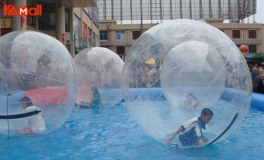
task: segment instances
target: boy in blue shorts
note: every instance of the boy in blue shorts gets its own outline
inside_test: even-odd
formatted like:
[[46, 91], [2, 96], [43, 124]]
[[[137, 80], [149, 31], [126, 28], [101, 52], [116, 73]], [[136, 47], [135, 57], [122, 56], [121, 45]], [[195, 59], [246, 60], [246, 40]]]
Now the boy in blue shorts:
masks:
[[202, 133], [202, 129], [205, 129], [205, 125], [211, 120], [213, 116], [213, 112], [209, 109], [208, 108], [204, 108], [202, 111], [200, 116], [189, 120], [181, 125], [172, 135], [167, 141], [167, 142], [169, 145], [178, 134], [179, 134], [179, 141], [181, 142], [182, 146], [201, 146], [206, 144]]

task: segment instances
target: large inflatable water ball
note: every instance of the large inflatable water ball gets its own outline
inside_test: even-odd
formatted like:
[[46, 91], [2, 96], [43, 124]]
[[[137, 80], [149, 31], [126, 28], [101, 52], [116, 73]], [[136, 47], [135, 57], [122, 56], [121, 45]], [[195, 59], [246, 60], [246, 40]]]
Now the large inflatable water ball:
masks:
[[66, 120], [71, 113], [76, 99], [77, 87], [76, 73], [73, 59], [61, 42], [48, 35], [32, 31], [14, 31], [0, 38], [0, 83], [1, 87], [0, 96], [0, 133], [8, 136], [25, 135], [35, 135], [48, 133], [60, 127]]
[[106, 48], [100, 47], [95, 47], [90, 49], [85, 49], [78, 53], [74, 58], [75, 63], [76, 65], [78, 84], [79, 89], [77, 97], [77, 103], [81, 106], [87, 107], [106, 106], [111, 106], [116, 104], [122, 100], [123, 98], [121, 90], [121, 84], [122, 72], [124, 63], [120, 57], [117, 54]]
[[[162, 143], [167, 143], [167, 141], [178, 128], [183, 125], [181, 132], [171, 143], [187, 146], [183, 142], [183, 137], [187, 135], [190, 141], [194, 132], [202, 131], [203, 141], [209, 144], [222, 140], [238, 126], [247, 112], [250, 104], [250, 99], [252, 92], [252, 86], [250, 74], [245, 60], [236, 45], [221, 31], [205, 23], [193, 20], [175, 20], [160, 24], [146, 31], [136, 42], [132, 47], [126, 60], [122, 77], [125, 101], [129, 109], [131, 114], [145, 133]], [[205, 130], [200, 120], [195, 131], [189, 120], [200, 116], [203, 109], [207, 108], [213, 112], [213, 116], [210, 122], [206, 124]], [[182, 140], [179, 140], [179, 135]]]

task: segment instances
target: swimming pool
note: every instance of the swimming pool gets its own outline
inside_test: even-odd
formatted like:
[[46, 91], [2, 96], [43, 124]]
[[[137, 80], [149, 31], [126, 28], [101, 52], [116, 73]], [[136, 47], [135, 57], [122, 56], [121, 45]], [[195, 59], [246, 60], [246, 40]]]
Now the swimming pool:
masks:
[[[121, 103], [115, 106], [106, 108], [100, 108], [84, 109], [76, 108], [63, 126], [54, 132], [49, 134], [36, 137], [28, 137], [22, 138], [17, 137], [4, 140], [0, 142], [0, 159], [76, 159], [80, 160], [89, 159], [157, 159], [233, 159], [263, 159], [264, 147], [264, 112], [253, 109], [250, 109], [241, 126], [224, 141], [206, 147], [189, 149], [178, 149], [161, 144], [144, 134], [142, 131], [131, 117], [124, 103]], [[3, 139], [1, 134], [1, 139]]]

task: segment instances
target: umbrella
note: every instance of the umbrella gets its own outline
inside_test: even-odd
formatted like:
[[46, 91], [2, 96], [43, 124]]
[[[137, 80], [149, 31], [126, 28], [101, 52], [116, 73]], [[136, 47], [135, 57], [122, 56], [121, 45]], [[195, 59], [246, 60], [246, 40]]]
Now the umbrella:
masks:
[[145, 63], [150, 65], [154, 65], [156, 63], [154, 58], [151, 58], [147, 60], [146, 59]]

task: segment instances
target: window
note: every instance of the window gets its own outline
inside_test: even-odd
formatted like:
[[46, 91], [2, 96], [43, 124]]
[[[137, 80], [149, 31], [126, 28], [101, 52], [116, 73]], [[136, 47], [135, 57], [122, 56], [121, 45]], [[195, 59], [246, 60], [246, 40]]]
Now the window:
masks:
[[249, 45], [249, 53], [256, 53], [257, 52], [257, 48], [256, 45]]
[[88, 38], [89, 44], [92, 44], [92, 31], [88, 26]]
[[92, 43], [94, 47], [96, 44], [96, 35], [93, 31], [93, 43]]
[[69, 8], [65, 8], [65, 32], [70, 32], [70, 18], [68, 17], [72, 16], [70, 14], [70, 9]]
[[116, 49], [118, 55], [126, 54], [125, 53], [125, 46], [117, 46]]
[[249, 38], [256, 38], [256, 30], [249, 30], [248, 34]]
[[141, 31], [133, 31], [133, 39], [138, 39], [140, 37], [141, 33]]
[[233, 30], [232, 33], [232, 37], [235, 38], [240, 38], [240, 30]]
[[43, 6], [41, 7], [46, 9], [42, 10], [42, 16], [39, 16], [38, 19], [38, 28], [41, 30], [54, 30], [55, 28], [55, 7], [54, 3], [41, 2], [39, 3]]
[[125, 31], [121, 30], [122, 31], [116, 31], [116, 40], [124, 40], [125, 38]]
[[108, 40], [108, 32], [106, 31], [100, 31], [100, 40]]
[[124, 62], [125, 58], [125, 55], [119, 55], [119, 56]]

